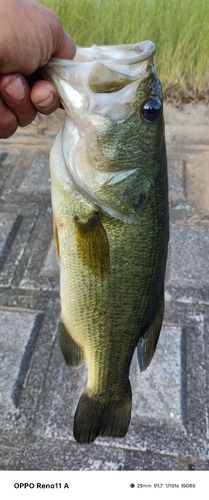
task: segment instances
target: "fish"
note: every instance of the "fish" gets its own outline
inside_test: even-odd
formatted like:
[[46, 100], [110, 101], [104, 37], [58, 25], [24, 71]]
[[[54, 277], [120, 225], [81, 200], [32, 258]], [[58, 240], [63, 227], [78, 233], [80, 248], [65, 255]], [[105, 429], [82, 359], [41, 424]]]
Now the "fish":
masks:
[[60, 269], [60, 283], [61, 313], [59, 335], [60, 347], [67, 365], [75, 368], [86, 363], [88, 370], [87, 385], [78, 402], [74, 417], [73, 436], [78, 443], [92, 443], [98, 436], [122, 438], [127, 434], [131, 418], [132, 396], [129, 374], [131, 362], [136, 348], [140, 371], [146, 370], [152, 360], [157, 344], [164, 316], [164, 286], [169, 230], [167, 163], [163, 111], [162, 87], [154, 66], [155, 44], [147, 40], [136, 44], [78, 47], [75, 59], [70, 61], [52, 58], [44, 69], [44, 77], [52, 82], [58, 91], [65, 113], [64, 123], [54, 142], [50, 156], [51, 190], [55, 247]]

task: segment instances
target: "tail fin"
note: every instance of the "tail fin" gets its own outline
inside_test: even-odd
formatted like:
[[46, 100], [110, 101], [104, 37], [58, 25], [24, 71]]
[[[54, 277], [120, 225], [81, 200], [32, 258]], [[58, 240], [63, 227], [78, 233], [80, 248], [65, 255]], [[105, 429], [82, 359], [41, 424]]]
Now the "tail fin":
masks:
[[99, 436], [124, 437], [128, 430], [131, 414], [131, 405], [132, 399], [130, 383], [129, 383], [127, 391], [122, 399], [116, 403], [114, 402], [104, 403], [95, 397], [91, 397], [86, 393], [82, 394], [77, 407], [74, 420], [74, 437], [78, 443], [91, 443]]

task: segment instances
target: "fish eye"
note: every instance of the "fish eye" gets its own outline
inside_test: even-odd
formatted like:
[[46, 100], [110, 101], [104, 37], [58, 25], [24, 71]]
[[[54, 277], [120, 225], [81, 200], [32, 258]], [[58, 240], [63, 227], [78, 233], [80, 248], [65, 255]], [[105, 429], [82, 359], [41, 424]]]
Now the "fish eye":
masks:
[[148, 100], [142, 107], [142, 109], [141, 111], [143, 116], [146, 121], [151, 122], [155, 122], [159, 116], [160, 115], [161, 107], [161, 102], [158, 100], [153, 98], [153, 99]]

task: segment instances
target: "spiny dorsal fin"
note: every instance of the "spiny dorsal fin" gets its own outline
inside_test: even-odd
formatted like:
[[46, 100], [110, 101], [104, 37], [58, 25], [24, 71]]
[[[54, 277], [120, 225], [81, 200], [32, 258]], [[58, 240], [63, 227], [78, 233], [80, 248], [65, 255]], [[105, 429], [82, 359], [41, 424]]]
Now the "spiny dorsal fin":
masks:
[[145, 371], [148, 367], [151, 361], [155, 351], [159, 337], [160, 332], [163, 320], [164, 312], [164, 292], [160, 297], [154, 316], [151, 323], [150, 323], [149, 327], [145, 333], [140, 339], [137, 346], [137, 352], [140, 371]]
[[64, 324], [61, 319], [60, 323], [59, 332], [59, 338], [60, 348], [63, 354], [65, 360], [68, 366], [73, 367], [77, 367], [85, 363], [84, 352], [82, 348], [73, 340], [66, 328]]
[[87, 222], [82, 222], [77, 218], [75, 219], [76, 235], [76, 239], [77, 245], [78, 255], [82, 262], [94, 275], [99, 277], [104, 278], [109, 269], [109, 246], [107, 237], [106, 232], [100, 220], [99, 215], [95, 212]]

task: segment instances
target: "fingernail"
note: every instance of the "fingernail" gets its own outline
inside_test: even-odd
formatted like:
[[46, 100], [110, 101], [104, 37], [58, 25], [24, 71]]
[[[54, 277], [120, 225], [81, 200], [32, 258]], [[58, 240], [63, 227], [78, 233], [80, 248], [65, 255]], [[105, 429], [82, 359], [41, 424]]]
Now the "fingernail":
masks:
[[21, 78], [21, 77], [18, 76], [10, 82], [10, 84], [6, 87], [4, 87], [4, 90], [7, 95], [12, 98], [18, 100], [23, 98], [25, 94], [25, 87]]
[[43, 107], [43, 108], [48, 106], [49, 105], [53, 102], [54, 96], [52, 92], [50, 92], [50, 94], [44, 99], [40, 102], [39, 101], [36, 105], [39, 107]]

